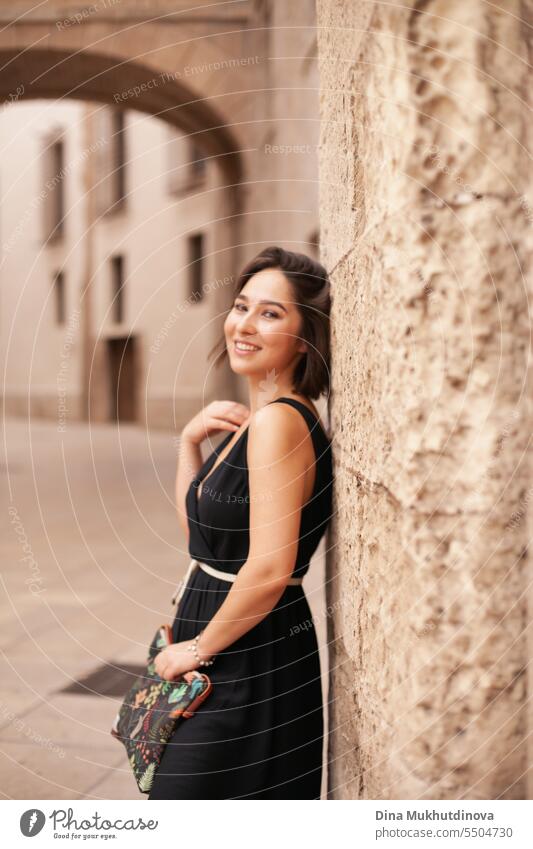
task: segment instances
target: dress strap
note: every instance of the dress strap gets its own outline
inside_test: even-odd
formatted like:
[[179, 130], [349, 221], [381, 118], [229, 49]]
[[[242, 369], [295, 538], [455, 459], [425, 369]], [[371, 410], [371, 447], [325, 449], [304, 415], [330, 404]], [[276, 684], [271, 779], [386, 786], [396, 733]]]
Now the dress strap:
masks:
[[311, 432], [312, 437], [315, 432], [315, 428], [318, 428], [318, 431], [322, 433], [325, 439], [329, 441], [329, 439], [319, 419], [304, 403], [299, 400], [283, 396], [267, 403], [275, 403], [280, 402], [287, 403], [302, 412]]

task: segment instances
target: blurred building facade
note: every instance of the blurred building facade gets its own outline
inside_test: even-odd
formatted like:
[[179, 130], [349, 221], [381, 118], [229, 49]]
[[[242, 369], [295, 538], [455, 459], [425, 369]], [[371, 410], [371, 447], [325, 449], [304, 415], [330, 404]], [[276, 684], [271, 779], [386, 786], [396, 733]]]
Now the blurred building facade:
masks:
[[[2, 201], [0, 232], [2, 290], [0, 347], [4, 377], [3, 398], [5, 412], [57, 419], [60, 428], [70, 420], [141, 422], [149, 427], [180, 428], [201, 406], [219, 396], [244, 400], [244, 388], [225, 365], [216, 370], [206, 356], [219, 337], [240, 266], [270, 243], [318, 255], [317, 153], [318, 139], [318, 79], [313, 2], [302, 3], [296, 12], [275, 3], [248, 2], [203, 8], [202, 4], [154, 3], [149, 16], [140, 3], [107, 3], [90, 7], [57, 1], [31, 14], [22, 27], [10, 27], [23, 40], [33, 33], [48, 32], [47, 48], [26, 51], [26, 60], [5, 83], [0, 122], [3, 146], [0, 182]], [[158, 48], [151, 48], [151, 37], [157, 33]]]

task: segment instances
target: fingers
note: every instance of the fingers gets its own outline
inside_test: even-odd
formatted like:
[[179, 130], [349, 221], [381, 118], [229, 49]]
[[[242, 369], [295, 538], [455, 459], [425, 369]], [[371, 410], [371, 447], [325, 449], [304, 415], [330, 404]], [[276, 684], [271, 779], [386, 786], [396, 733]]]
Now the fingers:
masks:
[[181, 644], [175, 643], [162, 650], [154, 659], [154, 666], [159, 677], [166, 681], [173, 681], [186, 671], [190, 670], [190, 653], [186, 649], [186, 640]]
[[234, 403], [224, 413], [222, 417], [222, 421], [226, 421], [228, 424], [233, 425], [237, 430], [250, 416], [250, 411], [244, 404]]
[[228, 430], [235, 431], [240, 427], [240, 423], [236, 423], [225, 419], [212, 419], [212, 428], [215, 430]]
[[213, 401], [204, 408], [199, 415], [201, 424], [202, 439], [208, 438], [211, 433], [219, 431], [235, 431], [249, 418], [250, 412], [247, 406], [238, 402], [226, 401]]
[[173, 680], [173, 676], [169, 675], [169, 670], [168, 665], [164, 667], [164, 668], [160, 670], [156, 667], [156, 670], [159, 677], [166, 681], [170, 681]]
[[154, 666], [158, 676], [166, 680], [165, 675], [165, 668], [169, 665], [165, 661], [161, 656], [162, 652], [161, 652], [154, 658]]
[[217, 402], [217, 408], [211, 412], [215, 420], [226, 422], [226, 430], [228, 423], [235, 424], [239, 426], [249, 417], [250, 412], [247, 406], [238, 402], [229, 402]]

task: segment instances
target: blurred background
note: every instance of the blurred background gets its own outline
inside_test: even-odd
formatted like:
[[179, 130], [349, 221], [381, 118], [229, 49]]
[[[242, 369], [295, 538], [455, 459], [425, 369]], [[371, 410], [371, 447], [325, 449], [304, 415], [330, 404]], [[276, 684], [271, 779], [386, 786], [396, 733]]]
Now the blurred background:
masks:
[[[3, 43], [0, 176], [1, 316], [0, 349], [6, 477], [9, 491], [2, 614], [5, 683], [0, 729], [4, 794], [16, 798], [140, 798], [124, 752], [109, 735], [110, 724], [135, 674], [140, 673], [154, 628], [174, 615], [169, 599], [189, 560], [174, 506], [174, 482], [181, 427], [215, 397], [248, 402], [246, 387], [226, 365], [216, 370], [206, 356], [220, 336], [241, 266], [271, 243], [318, 257], [318, 70], [314, 3], [305, 1], [294, 8], [271, 2], [195, 3], [142, 3], [107, 0], [92, 5], [54, 2], [2, 12], [11, 39], [28, 41], [27, 49]], [[323, 543], [305, 582], [320, 626], [325, 702], [328, 696]], [[216, 436], [201, 447], [206, 456], [219, 440]], [[327, 419], [327, 398], [320, 405]]]
[[2, 792], [6, 798], [139, 798], [125, 758], [108, 731], [132, 675], [141, 668], [154, 628], [172, 617], [171, 594], [189, 559], [175, 511], [174, 481], [181, 428], [203, 405], [218, 397], [246, 401], [245, 387], [226, 366], [216, 371], [206, 355], [218, 339], [239, 271], [261, 248], [276, 244], [320, 258], [332, 279], [331, 392], [317, 404], [332, 435], [335, 483], [333, 521], [304, 583], [320, 644], [328, 736], [324, 743], [323, 799], [532, 799], [533, 729], [531, 528], [533, 523], [531, 322], [533, 235], [531, 80], [533, 0], [295, 0], [231, 0], [206, 4], [195, 0], [12, 1], [0, 6], [0, 349], [5, 499], [2, 559], [0, 745]]

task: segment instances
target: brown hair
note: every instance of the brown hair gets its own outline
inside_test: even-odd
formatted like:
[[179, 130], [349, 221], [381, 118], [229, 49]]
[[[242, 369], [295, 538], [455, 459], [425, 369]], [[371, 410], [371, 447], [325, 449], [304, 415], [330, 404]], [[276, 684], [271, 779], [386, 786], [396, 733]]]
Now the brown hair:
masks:
[[[315, 400], [329, 388], [330, 359], [329, 320], [331, 303], [329, 278], [326, 269], [318, 262], [304, 254], [288, 251], [278, 246], [271, 246], [264, 249], [244, 267], [238, 278], [234, 293], [234, 298], [238, 295], [250, 278], [258, 272], [269, 268], [281, 270], [291, 285], [295, 302], [302, 317], [301, 339], [308, 344], [308, 349], [301, 357], [296, 366], [293, 377], [293, 391]], [[222, 337], [209, 353], [209, 358], [217, 354], [216, 367], [227, 357], [226, 337]]]

